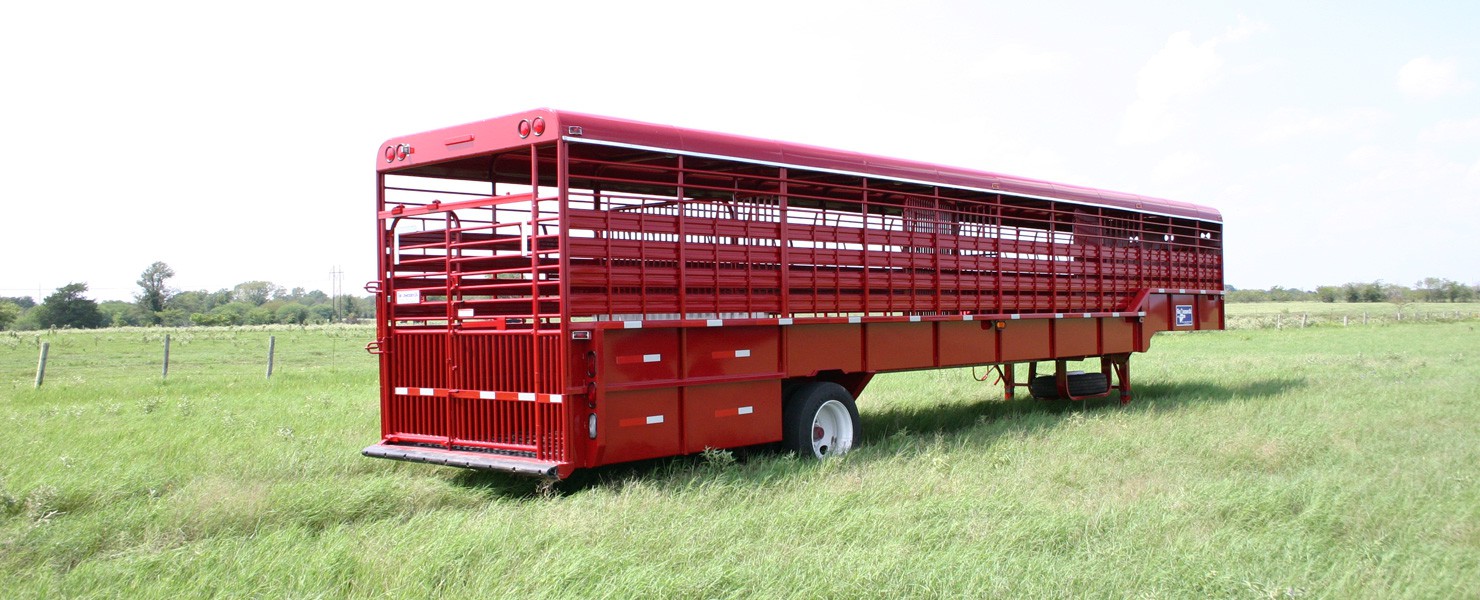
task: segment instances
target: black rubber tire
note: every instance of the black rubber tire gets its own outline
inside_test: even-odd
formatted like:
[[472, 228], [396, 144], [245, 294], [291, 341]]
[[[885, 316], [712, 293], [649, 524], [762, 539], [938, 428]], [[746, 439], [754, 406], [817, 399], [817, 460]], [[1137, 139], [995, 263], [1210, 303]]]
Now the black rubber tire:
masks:
[[[783, 447], [787, 450], [795, 452], [800, 456], [820, 459], [830, 456], [845, 454], [857, 445], [862, 435], [861, 423], [854, 399], [841, 385], [829, 382], [812, 382], [797, 386], [784, 400], [782, 417]], [[837, 401], [845, 407], [852, 424], [852, 435], [848, 445], [840, 449], [834, 448], [823, 454], [817, 454], [812, 445], [814, 421], [821, 407], [830, 401]]]
[[[1096, 396], [1109, 392], [1109, 379], [1104, 373], [1094, 372], [1092, 373], [1072, 373], [1067, 376], [1067, 381], [1070, 394], [1075, 397]], [[1030, 383], [1029, 391], [1035, 398], [1049, 400], [1061, 399], [1057, 389], [1057, 384], [1053, 375], [1036, 376]]]

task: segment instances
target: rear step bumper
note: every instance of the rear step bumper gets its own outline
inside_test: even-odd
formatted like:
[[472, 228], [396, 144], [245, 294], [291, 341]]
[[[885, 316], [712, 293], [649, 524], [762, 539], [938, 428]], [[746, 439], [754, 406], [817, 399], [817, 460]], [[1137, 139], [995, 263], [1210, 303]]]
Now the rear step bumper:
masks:
[[522, 475], [549, 478], [558, 478], [558, 463], [475, 452], [384, 444], [376, 444], [361, 450], [364, 456], [476, 469], [507, 472]]

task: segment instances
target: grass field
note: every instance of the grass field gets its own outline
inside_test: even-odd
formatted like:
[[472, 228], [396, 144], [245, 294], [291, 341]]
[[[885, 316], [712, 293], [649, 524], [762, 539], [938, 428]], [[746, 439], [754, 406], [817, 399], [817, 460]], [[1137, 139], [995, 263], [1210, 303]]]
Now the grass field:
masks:
[[1399, 305], [1388, 303], [1271, 302], [1267, 303], [1232, 303], [1227, 305], [1226, 326], [1230, 329], [1271, 328], [1299, 328], [1303, 324], [1308, 327], [1378, 325], [1417, 321], [1421, 322], [1471, 320], [1480, 320], [1480, 303], [1414, 303]]
[[[158, 377], [163, 329], [0, 335], [0, 587], [7, 597], [229, 596], [288, 597], [1148, 597], [1480, 598], [1480, 322], [1432, 320], [1366, 326], [1263, 329], [1157, 336], [1151, 352], [1133, 359], [1137, 399], [1128, 407], [1001, 400], [1000, 388], [971, 380], [970, 369], [880, 376], [860, 400], [866, 444], [845, 457], [816, 464], [772, 453], [716, 453], [590, 471], [550, 488], [507, 476], [361, 458], [357, 451], [377, 437], [374, 361], [360, 349], [371, 335], [366, 328], [174, 330], [169, 380]], [[46, 385], [32, 390], [37, 345], [52, 342]], [[277, 335], [277, 373], [264, 379], [268, 335]]]

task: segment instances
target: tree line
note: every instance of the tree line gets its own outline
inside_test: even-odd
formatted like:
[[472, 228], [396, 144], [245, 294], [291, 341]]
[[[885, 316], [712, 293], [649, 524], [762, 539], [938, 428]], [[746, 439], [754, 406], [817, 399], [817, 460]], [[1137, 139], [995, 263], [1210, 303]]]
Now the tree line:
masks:
[[30, 330], [56, 328], [91, 328], [133, 326], [209, 326], [351, 322], [374, 317], [374, 297], [331, 296], [319, 290], [310, 291], [300, 287], [288, 289], [266, 281], [246, 281], [229, 289], [184, 291], [173, 289], [167, 283], [176, 274], [165, 262], [155, 262], [143, 271], [137, 283], [140, 289], [132, 301], [96, 301], [86, 296], [87, 283], [73, 282], [58, 288], [39, 303], [29, 296], [0, 297], [0, 329]]
[[1380, 281], [1368, 282], [1351, 282], [1341, 285], [1320, 286], [1312, 290], [1304, 290], [1274, 286], [1267, 290], [1239, 289], [1232, 286], [1226, 286], [1227, 302], [1277, 302], [1304, 301], [1365, 303], [1370, 302], [1410, 303], [1415, 302], [1474, 302], [1480, 299], [1480, 286], [1473, 286], [1442, 278], [1430, 277], [1417, 282], [1412, 287]]

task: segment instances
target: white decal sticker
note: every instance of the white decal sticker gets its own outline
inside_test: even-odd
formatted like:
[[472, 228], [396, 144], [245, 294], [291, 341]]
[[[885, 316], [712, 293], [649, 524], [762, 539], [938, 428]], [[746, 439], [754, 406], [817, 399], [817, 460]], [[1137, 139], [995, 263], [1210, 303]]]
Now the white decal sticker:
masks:
[[420, 290], [398, 290], [396, 293], [396, 304], [419, 304], [421, 301], [421, 295]]

